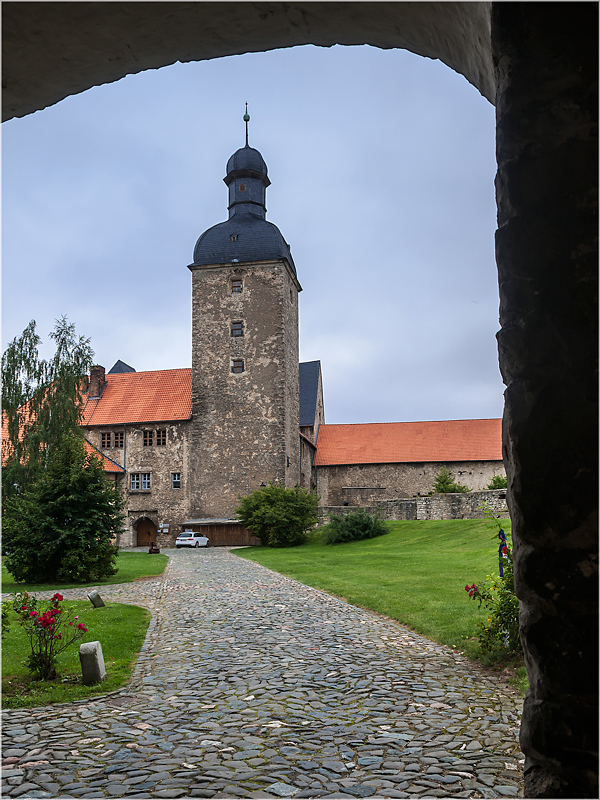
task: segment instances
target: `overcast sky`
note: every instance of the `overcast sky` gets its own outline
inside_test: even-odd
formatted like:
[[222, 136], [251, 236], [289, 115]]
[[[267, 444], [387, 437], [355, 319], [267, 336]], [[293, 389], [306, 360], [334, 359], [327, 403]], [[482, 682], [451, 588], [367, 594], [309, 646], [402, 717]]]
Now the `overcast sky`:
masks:
[[67, 99], [47, 110], [3, 124], [3, 348], [34, 318], [45, 343], [56, 318], [64, 314], [92, 341], [96, 361], [108, 369], [120, 358], [139, 371], [190, 366], [191, 354], [191, 274], [187, 268], [197, 239], [205, 229], [227, 218], [226, 161], [244, 143], [243, 104], [249, 102], [250, 144], [263, 154], [272, 184], [267, 191], [267, 218], [278, 226], [290, 244], [300, 280], [300, 359], [322, 361], [326, 419], [330, 423], [375, 422], [500, 417], [504, 391], [497, 366], [498, 294], [494, 254], [494, 109], [465, 79], [442, 64], [402, 51], [382, 51], [367, 47], [316, 48], [311, 46], [168, 67], [135, 75]]

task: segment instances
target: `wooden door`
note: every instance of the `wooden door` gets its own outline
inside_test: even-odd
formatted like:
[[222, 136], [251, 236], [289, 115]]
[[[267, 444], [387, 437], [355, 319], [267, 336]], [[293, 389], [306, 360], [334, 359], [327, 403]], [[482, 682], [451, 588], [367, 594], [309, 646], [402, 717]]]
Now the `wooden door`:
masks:
[[156, 543], [157, 539], [157, 529], [153, 522], [149, 519], [142, 519], [137, 526], [137, 547], [149, 547], [150, 542]]

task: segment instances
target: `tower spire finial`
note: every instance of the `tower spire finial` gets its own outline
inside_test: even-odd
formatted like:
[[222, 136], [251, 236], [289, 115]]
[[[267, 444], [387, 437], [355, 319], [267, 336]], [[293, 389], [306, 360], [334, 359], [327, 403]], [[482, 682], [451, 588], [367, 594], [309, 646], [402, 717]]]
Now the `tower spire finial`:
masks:
[[246, 108], [245, 113], [243, 117], [246, 127], [246, 146], [248, 146], [248, 123], [250, 119], [250, 117], [248, 113], [248, 105], [246, 101], [245, 106]]

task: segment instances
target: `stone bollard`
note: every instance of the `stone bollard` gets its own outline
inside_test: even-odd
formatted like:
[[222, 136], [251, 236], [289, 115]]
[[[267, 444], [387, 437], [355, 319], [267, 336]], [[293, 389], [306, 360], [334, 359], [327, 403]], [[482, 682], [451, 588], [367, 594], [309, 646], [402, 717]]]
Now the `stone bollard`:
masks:
[[101, 682], [106, 678], [106, 671], [100, 641], [82, 643], [79, 650], [79, 654], [82, 671], [82, 681], [84, 685], [90, 685]]
[[90, 600], [95, 608], [104, 607], [105, 605], [98, 591], [95, 590], [87, 595], [89, 600]]

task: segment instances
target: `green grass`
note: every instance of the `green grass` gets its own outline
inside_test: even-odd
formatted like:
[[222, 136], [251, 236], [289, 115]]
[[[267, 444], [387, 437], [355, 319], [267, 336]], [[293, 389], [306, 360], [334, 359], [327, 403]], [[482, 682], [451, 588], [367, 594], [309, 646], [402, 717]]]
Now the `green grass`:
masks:
[[[131, 675], [151, 617], [150, 612], [137, 606], [108, 602], [105, 607], [96, 609], [91, 607], [89, 601], [72, 601], [63, 605], [75, 608], [74, 612], [88, 629], [87, 635], [58, 656], [59, 678], [53, 681], [33, 681], [23, 663], [29, 652], [29, 644], [25, 631], [18, 622], [18, 618], [11, 609], [11, 625], [3, 641], [2, 674], [2, 708], [20, 708], [75, 701], [116, 690], [124, 685]], [[103, 682], [94, 686], [85, 686], [80, 682], [81, 670], [79, 659], [79, 646], [82, 642], [98, 640], [101, 644], [108, 678]]]
[[[464, 585], [478, 582], [498, 569], [496, 535], [486, 520], [443, 520], [439, 521], [400, 521], [388, 523], [390, 532], [384, 536], [369, 540], [344, 544], [328, 545], [323, 544], [323, 529], [315, 533], [307, 544], [294, 548], [278, 549], [259, 547], [233, 551], [238, 556], [249, 559], [306, 584], [343, 598], [353, 604], [393, 618], [437, 642], [451, 646], [471, 658], [478, 657], [477, 627], [486, 614], [465, 592]], [[505, 530], [510, 531], [510, 520], [506, 520]]]
[[119, 552], [117, 558], [118, 572], [110, 578], [97, 582], [85, 584], [55, 582], [50, 584], [29, 584], [16, 582], [6, 568], [2, 558], [2, 593], [13, 593], [25, 590], [31, 592], [48, 591], [89, 586], [97, 586], [131, 582], [137, 579], [162, 574], [168, 562], [168, 556], [160, 554], [155, 554], [132, 552]]

